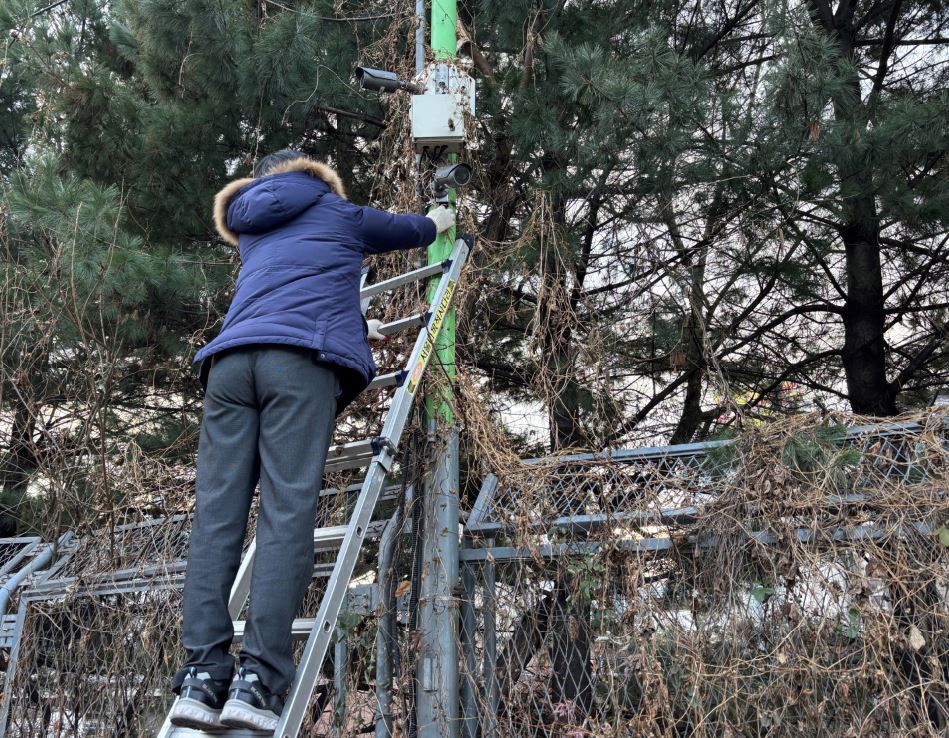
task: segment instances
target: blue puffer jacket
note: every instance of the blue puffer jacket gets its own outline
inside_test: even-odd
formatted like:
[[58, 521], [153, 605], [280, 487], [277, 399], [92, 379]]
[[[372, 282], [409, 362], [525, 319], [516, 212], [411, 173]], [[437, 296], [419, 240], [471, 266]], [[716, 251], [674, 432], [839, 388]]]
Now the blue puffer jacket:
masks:
[[[223, 350], [248, 344], [276, 344], [297, 346], [313, 350], [315, 358], [337, 366], [343, 390], [337, 406], [337, 414], [362, 391], [377, 373], [360, 308], [359, 281], [364, 255], [425, 246], [435, 241], [436, 229], [432, 219], [415, 214], [397, 215], [348, 202], [340, 179], [332, 169], [318, 162], [302, 158], [283, 163], [277, 170], [261, 178], [236, 180], [223, 189], [215, 198], [215, 222], [220, 236], [240, 249], [242, 266], [232, 301], [219, 335], [195, 355], [197, 363]], [[202, 377], [206, 377], [208, 362], [202, 368]]]

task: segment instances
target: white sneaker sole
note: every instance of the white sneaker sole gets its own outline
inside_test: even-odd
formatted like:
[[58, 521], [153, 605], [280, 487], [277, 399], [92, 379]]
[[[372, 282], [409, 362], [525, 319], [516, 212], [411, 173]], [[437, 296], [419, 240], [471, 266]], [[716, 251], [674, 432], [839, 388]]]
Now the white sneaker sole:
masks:
[[222, 724], [230, 728], [240, 728], [270, 733], [275, 730], [279, 721], [279, 716], [271, 711], [255, 708], [240, 700], [228, 700], [222, 710], [220, 719]]
[[226, 730], [226, 726], [220, 721], [222, 711], [213, 709], [198, 701], [188, 698], [179, 698], [173, 706], [170, 716], [170, 722], [176, 726], [212, 732], [220, 732]]

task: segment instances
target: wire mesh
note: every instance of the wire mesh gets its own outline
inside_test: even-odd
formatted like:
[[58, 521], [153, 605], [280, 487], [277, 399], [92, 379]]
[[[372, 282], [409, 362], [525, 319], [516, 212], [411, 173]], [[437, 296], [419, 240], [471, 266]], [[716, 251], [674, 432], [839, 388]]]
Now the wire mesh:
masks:
[[[181, 546], [159, 546], [176, 538], [165, 533], [172, 528], [187, 537], [188, 519], [182, 516], [162, 524], [145, 524], [121, 533], [134, 544], [127, 547], [123, 565], [141, 550], [161, 551], [168, 557], [162, 567], [154, 555], [140, 561], [141, 567], [135, 575], [127, 569], [109, 572], [95, 567], [96, 557], [87, 554], [96, 539], [92, 535], [63, 556], [58, 575], [31, 588], [23, 595], [24, 618], [10, 691], [7, 736], [69, 736], [77, 738], [151, 736], [157, 732], [171, 704], [170, 677], [182, 663], [183, 653], [179, 640], [184, 569], [180, 566]], [[333, 659], [324, 664], [324, 676], [317, 689], [303, 735], [337, 735], [342, 718], [350, 714], [350, 709], [334, 709]], [[341, 638], [350, 643], [348, 662], [365, 661], [367, 638], [374, 634], [371, 594], [360, 597], [356, 591], [341, 618]], [[326, 552], [317, 556], [312, 582], [299, 613], [300, 618], [315, 617], [334, 558]], [[367, 702], [356, 687], [366, 684], [367, 675], [357, 667], [347, 668], [358, 681], [351, 690], [340, 691], [341, 699]], [[304, 633], [295, 649], [298, 660], [302, 649]], [[367, 564], [361, 567], [363, 575], [372, 568]]]
[[40, 539], [36, 537], [22, 537], [18, 538], [8, 538], [0, 539], [0, 575], [15, 571], [19, 564], [24, 561], [27, 556], [35, 547], [39, 543]]
[[[928, 425], [849, 430], [814, 418], [797, 418], [704, 450], [671, 449], [554, 461], [549, 476], [537, 464], [481, 504], [473, 529], [480, 535], [464, 553], [468, 631], [462, 631], [466, 736], [612, 736], [944, 736], [949, 718], [949, 570], [947, 566], [946, 427], [937, 419]], [[571, 509], [586, 525], [542, 525]], [[670, 514], [694, 504], [687, 517]], [[617, 479], [630, 485], [617, 492]]]
[[[949, 446], [942, 422], [853, 431], [812, 417], [766, 426], [730, 444], [633, 451], [532, 463], [502, 470], [479, 503], [462, 556], [461, 632], [462, 735], [491, 737], [670, 736], [944, 736], [949, 704], [949, 599], [946, 479]], [[130, 525], [82, 537], [22, 599], [24, 621], [9, 699], [8, 736], [153, 736], [170, 703], [167, 680], [179, 663], [180, 596], [189, 517], [182, 515]], [[411, 514], [404, 508], [392, 568], [392, 597], [375, 590], [377, 550], [372, 543], [364, 551], [353, 583], [358, 586], [338, 623], [339, 643], [324, 665], [302, 736], [355, 736], [372, 730], [378, 716], [376, 626], [387, 607], [394, 620], [388, 695], [393, 735], [408, 735], [418, 640], [411, 628]], [[334, 555], [320, 552], [300, 618], [314, 617]], [[342, 519], [347, 492], [327, 494], [321, 525]]]

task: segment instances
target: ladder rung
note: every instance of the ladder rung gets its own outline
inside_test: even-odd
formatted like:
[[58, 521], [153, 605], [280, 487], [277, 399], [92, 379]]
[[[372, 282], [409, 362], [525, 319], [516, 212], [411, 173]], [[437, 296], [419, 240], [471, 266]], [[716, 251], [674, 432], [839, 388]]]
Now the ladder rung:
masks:
[[[356, 483], [348, 486], [341, 490], [337, 488], [325, 488], [320, 491], [320, 497], [332, 497], [337, 496], [342, 493], [347, 494], [355, 493], [361, 491], [362, 479]], [[401, 494], [402, 486], [398, 484], [386, 487], [381, 491], [379, 499], [381, 501], [395, 499]]]
[[[315, 549], [321, 551], [334, 549], [339, 547], [348, 529], [346, 525], [317, 528], [314, 531], [314, 541]], [[381, 536], [387, 521], [382, 520], [371, 523], [366, 527], [365, 539], [374, 539]]]
[[[296, 638], [307, 637], [312, 630], [316, 619], [313, 618], [298, 618], [293, 621], [292, 628], [292, 636]], [[246, 621], [241, 620], [233, 622], [234, 634], [234, 638], [238, 640], [243, 639], [246, 625]], [[256, 736], [260, 737], [259, 732]]]
[[341, 542], [349, 526], [342, 525], [340, 526], [333, 526], [318, 528], [314, 530], [314, 544], [318, 546], [322, 546], [335, 543], [337, 545]]
[[380, 326], [378, 330], [382, 334], [387, 336], [406, 331], [412, 328], [416, 328], [424, 326], [427, 322], [427, 313], [419, 313]]
[[366, 439], [339, 445], [331, 446], [328, 452], [325, 467], [325, 472], [333, 472], [341, 470], [361, 467], [369, 464], [374, 454], [373, 445], [373, 439]]
[[379, 389], [392, 386], [396, 386], [399, 382], [400, 377], [404, 375], [402, 371], [398, 371], [377, 376], [366, 388], [369, 390]]
[[223, 731], [207, 732], [190, 728], [174, 727], [169, 734], [169, 738], [261, 738], [272, 734], [255, 731], [239, 729], [230, 729]]
[[444, 270], [446, 262], [439, 263], [425, 266], [396, 276], [392, 278], [363, 287], [360, 292], [361, 299], [373, 296], [380, 293], [385, 292], [403, 285], [441, 274]]

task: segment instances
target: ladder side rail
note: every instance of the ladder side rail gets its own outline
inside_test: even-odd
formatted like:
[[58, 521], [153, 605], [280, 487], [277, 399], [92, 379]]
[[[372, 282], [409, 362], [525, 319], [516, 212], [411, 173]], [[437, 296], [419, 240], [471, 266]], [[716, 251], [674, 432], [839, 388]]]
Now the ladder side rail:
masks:
[[175, 728], [170, 721], [171, 712], [175, 704], [179, 698], [177, 695], [164, 719], [162, 726], [156, 735], [156, 738], [170, 738]]
[[[372, 461], [366, 480], [364, 491], [357, 500], [351, 519], [351, 523], [340, 549], [332, 576], [329, 581], [298, 667], [294, 681], [280, 720], [274, 733], [275, 737], [296, 738], [304, 719], [329, 646], [334, 636], [335, 625], [347, 593], [348, 585], [361, 550], [361, 542], [377, 501], [378, 493], [385, 482], [387, 471], [379, 459]], [[386, 450], [379, 455], [389, 458]]]
[[360, 297], [360, 307], [361, 313], [364, 318], [367, 313], [371, 301], [370, 299], [370, 295], [363, 294], [363, 290], [366, 289], [371, 270], [369, 266], [364, 266], [361, 270], [359, 283]]
[[228, 610], [232, 620], [238, 620], [249, 595], [252, 570], [256, 552], [256, 536], [253, 537], [242, 560], [230, 592]]

